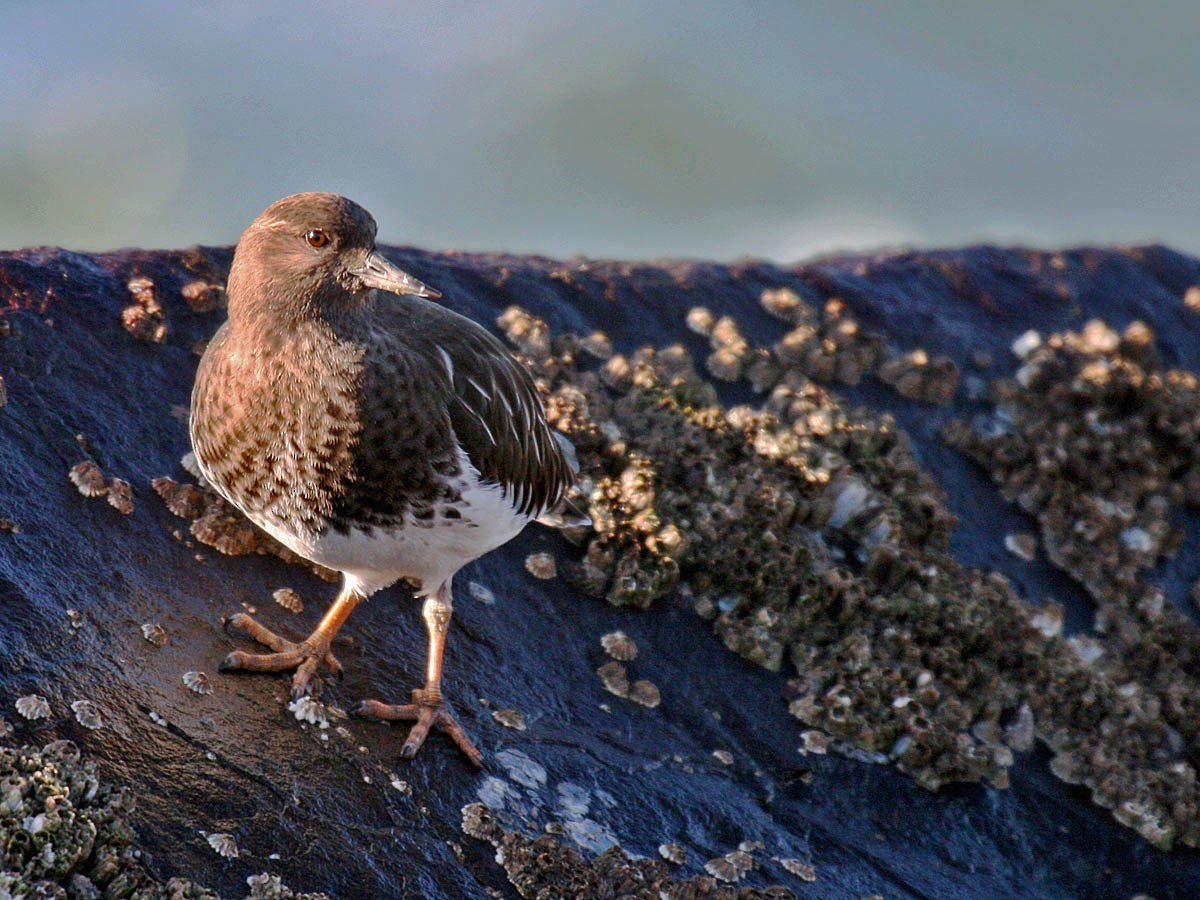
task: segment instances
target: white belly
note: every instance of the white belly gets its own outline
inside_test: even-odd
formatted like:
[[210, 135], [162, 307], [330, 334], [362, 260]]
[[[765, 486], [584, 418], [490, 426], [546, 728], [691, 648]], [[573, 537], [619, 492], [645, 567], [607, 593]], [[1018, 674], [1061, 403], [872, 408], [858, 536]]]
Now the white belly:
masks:
[[347, 585], [369, 595], [405, 577], [421, 583], [421, 596], [435, 591], [462, 566], [510, 540], [524, 528], [531, 518], [515, 511], [513, 504], [497, 484], [480, 485], [476, 471], [464, 456], [463, 483], [459, 486], [462, 500], [454, 506], [461, 518], [446, 518], [437, 511], [431, 520], [417, 520], [406, 516], [403, 527], [387, 530], [378, 527], [368, 530], [353, 529], [345, 535], [331, 530], [322, 535], [296, 534], [268, 516], [252, 516], [255, 523], [302, 557], [344, 574]]

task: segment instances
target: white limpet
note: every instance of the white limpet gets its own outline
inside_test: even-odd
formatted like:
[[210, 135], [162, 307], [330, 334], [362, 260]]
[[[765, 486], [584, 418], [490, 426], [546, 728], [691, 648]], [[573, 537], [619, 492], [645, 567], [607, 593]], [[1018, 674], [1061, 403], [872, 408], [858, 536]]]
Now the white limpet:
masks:
[[720, 881], [731, 882], [735, 882], [740, 878], [742, 873], [738, 871], [737, 867], [726, 857], [717, 857], [705, 863], [704, 868], [710, 875]]
[[785, 870], [794, 875], [807, 882], [812, 882], [816, 880], [816, 871], [814, 866], [797, 859], [791, 858], [782, 858], [774, 857], [773, 859], [781, 865]]
[[468, 582], [468, 591], [471, 597], [475, 600], [486, 605], [491, 605], [495, 603], [495, 594], [488, 588], [479, 582], [473, 581]]
[[493, 720], [506, 727], [521, 731], [526, 729], [525, 717], [521, 711], [515, 709], [507, 708], [492, 711]]
[[661, 694], [657, 686], [649, 680], [639, 679], [630, 686], [628, 698], [648, 708], [655, 708], [661, 703]]
[[83, 496], [91, 498], [104, 495], [109, 491], [103, 472], [95, 462], [88, 460], [77, 464], [69, 470], [69, 478]]
[[638, 648], [636, 642], [622, 631], [618, 630], [601, 636], [601, 644], [606, 653], [614, 659], [622, 661], [631, 661], [638, 656]]
[[30, 694], [17, 699], [15, 705], [18, 712], [25, 718], [31, 720], [46, 718], [50, 716], [50, 709], [49, 702], [39, 694]]
[[80, 724], [89, 729], [96, 729], [102, 726], [102, 718], [99, 711], [91, 701], [85, 699], [75, 701], [70, 704], [76, 719]]
[[108, 503], [124, 515], [130, 515], [134, 510], [131, 485], [125, 479], [113, 478], [110, 483], [107, 498]]
[[630, 686], [626, 669], [620, 662], [611, 661], [599, 667], [597, 672], [605, 689], [611, 693], [621, 697], [628, 697]]
[[198, 694], [207, 695], [213, 693], [213, 688], [206, 673], [198, 671], [188, 671], [183, 674], [182, 679], [183, 683], [191, 690]]
[[664, 859], [673, 864], [680, 865], [686, 861], [687, 855], [686, 849], [681, 845], [674, 843], [663, 843], [658, 848], [658, 852]]
[[292, 612], [298, 613], [303, 611], [304, 605], [301, 596], [293, 589], [289, 587], [281, 587], [273, 592], [272, 596], [275, 602], [284, 608]]
[[530, 554], [525, 561], [525, 566], [528, 572], [535, 577], [542, 580], [547, 580], [555, 578], [557, 574], [557, 568], [554, 556], [545, 552]]
[[233, 836], [227, 833], [214, 833], [206, 835], [206, 839], [213, 850], [223, 857], [228, 858], [235, 858], [239, 856], [239, 850]]
[[156, 646], [164, 646], [168, 640], [168, 636], [166, 630], [160, 625], [156, 623], [146, 623], [141, 626], [142, 633], [145, 639], [152, 644]]

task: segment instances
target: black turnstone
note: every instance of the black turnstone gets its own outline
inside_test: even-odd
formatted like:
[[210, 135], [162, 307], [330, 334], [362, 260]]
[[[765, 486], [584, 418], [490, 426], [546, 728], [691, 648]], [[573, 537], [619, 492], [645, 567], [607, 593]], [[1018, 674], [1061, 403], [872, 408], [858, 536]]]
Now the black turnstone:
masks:
[[189, 429], [199, 469], [216, 490], [262, 528], [300, 556], [342, 573], [344, 582], [335, 602], [310, 636], [298, 643], [281, 638], [245, 614], [235, 614], [228, 622], [275, 652], [258, 654], [234, 651], [222, 662], [221, 670], [294, 671], [292, 697], [304, 697], [321, 662], [340, 672], [330, 641], [360, 600], [404, 577], [418, 585], [430, 638], [426, 682], [404, 706], [363, 700], [354, 711], [386, 720], [415, 720], [401, 754], [412, 758], [433, 726], [442, 727], [477, 766], [483, 758], [461, 727], [441, 693], [442, 655], [452, 611], [451, 580], [460, 567], [508, 541], [533, 519], [561, 524], [564, 499], [575, 469], [571, 446], [549, 426], [532, 378], [498, 340], [478, 324], [426, 299], [441, 295], [391, 263], [375, 248], [376, 222], [365, 209], [339, 195], [301, 192], [272, 204], [249, 227], [238, 242], [228, 281], [228, 320], [211, 340], [197, 370]]

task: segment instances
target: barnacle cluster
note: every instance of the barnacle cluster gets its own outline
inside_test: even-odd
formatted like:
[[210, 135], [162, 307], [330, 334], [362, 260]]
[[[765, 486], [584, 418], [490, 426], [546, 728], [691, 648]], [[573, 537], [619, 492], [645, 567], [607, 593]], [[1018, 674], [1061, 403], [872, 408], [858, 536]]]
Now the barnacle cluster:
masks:
[[124, 308], [121, 313], [122, 326], [137, 339], [152, 343], [162, 343], [165, 339], [167, 330], [163, 308], [155, 296], [155, 286], [150, 278], [143, 276], [136, 276], [126, 283], [134, 301]]
[[[656, 900], [667, 896], [681, 900], [784, 900], [795, 895], [781, 885], [760, 889], [746, 887], [739, 889], [721, 886], [712, 875], [699, 875], [685, 880], [671, 877], [667, 861], [646, 858], [631, 858], [620, 846], [614, 846], [588, 861], [550, 834], [532, 838], [502, 827], [485, 804], [475, 803], [464, 807], [462, 829], [468, 836], [488, 842], [496, 848], [496, 858], [522, 897], [626, 897], [635, 900]], [[737, 869], [738, 875], [724, 880], [736, 880], [750, 865], [741, 858], [749, 855], [735, 851], [737, 861], [719, 869], [725, 875]], [[663, 856], [680, 858], [673, 849]]]
[[125, 516], [133, 513], [132, 489], [128, 481], [117, 477], [107, 479], [101, 468], [93, 460], [85, 460], [72, 467], [67, 474], [69, 478], [83, 496], [91, 498], [105, 496], [110, 504]]
[[959, 377], [958, 366], [946, 356], [931, 357], [921, 348], [882, 363], [878, 372], [880, 380], [892, 386], [901, 396], [918, 401], [945, 405], [951, 402], [958, 387]]
[[[856, 384], [883, 360], [885, 353], [884, 341], [879, 335], [862, 331], [857, 321], [850, 317], [841, 298], [829, 297], [821, 309], [815, 309], [788, 287], [765, 290], [759, 300], [766, 311], [792, 326], [768, 352], [756, 350], [759, 371], [771, 374], [782, 373], [782, 369], [792, 369], [816, 380]], [[769, 388], [771, 379], [756, 373], [753, 364], [747, 371], [748, 379], [760, 392]]]
[[251, 523], [243, 514], [207, 486], [178, 482], [166, 475], [153, 479], [152, 487], [173, 514], [190, 522], [190, 532], [198, 541], [227, 555], [275, 555], [286, 562], [304, 565], [325, 581], [337, 581], [337, 573], [304, 560]]
[[[1064, 780], [1089, 786], [1096, 801], [1152, 842], [1166, 846], [1176, 839], [1200, 845], [1200, 800], [1194, 762], [1200, 743], [1200, 630], [1165, 600], [1162, 589], [1147, 579], [1147, 569], [1178, 549], [1183, 536], [1175, 524], [1183, 507], [1200, 505], [1200, 383], [1191, 372], [1163, 369], [1150, 328], [1136, 321], [1120, 333], [1096, 319], [1077, 331], [1043, 337], [1030, 331], [1012, 346], [1022, 363], [1014, 377], [992, 383], [993, 413], [970, 424], [952, 421], [944, 436], [992, 473], [1004, 497], [1034, 517], [1048, 558], [1086, 588], [1096, 602], [1094, 633], [1069, 640], [1087, 674], [1063, 672], [1038, 719], [1038, 732], [1056, 754], [1051, 767]], [[1056, 726], [1063, 721], [1091, 724], [1090, 733]]]
[[224, 286], [220, 284], [215, 284], [203, 279], [195, 279], [185, 284], [181, 289], [181, 294], [191, 310], [198, 313], [208, 312], [226, 306], [228, 301], [227, 294]]
[[1004, 497], [1036, 518], [1048, 557], [1082, 583], [1098, 601], [1127, 605], [1144, 600], [1147, 591], [1138, 574], [1177, 549], [1183, 534], [1172, 522], [1181, 505], [1200, 505], [1200, 383], [1190, 371], [1162, 370], [1151, 333], [1146, 325], [1135, 321], [1121, 334], [1095, 319], [1077, 333], [1054, 334], [1044, 340], [1031, 331], [1013, 345], [1024, 358], [1014, 377], [991, 384], [995, 413], [970, 425], [954, 421], [945, 436], [991, 472]]
[[[1034, 734], [1052, 748], [1058, 776], [1091, 786], [1095, 800], [1157, 845], [1200, 844], [1200, 798], [1188, 754], [1200, 745], [1195, 729], [1200, 693], [1179, 671], [1182, 659], [1200, 659], [1194, 628], [1153, 630], [1147, 620], [1178, 624], [1152, 589], [1128, 594], [1122, 619], [1102, 611], [1101, 623], [1123, 631], [1137, 623], [1141, 649], [1123, 645], [1109, 662], [1103, 645], [1063, 637], [1055, 606], [1038, 609], [1019, 599], [1003, 576], [963, 568], [946, 549], [954, 522], [938, 485], [918, 467], [907, 438], [888, 415], [850, 407], [814, 379], [853, 382], [880, 363], [881, 343], [860, 331], [836, 297], [817, 312], [791, 291], [765, 292], [767, 310], [795, 326], [770, 348], [753, 348], [733, 322], [693, 308], [686, 323], [724, 355], [706, 365], [722, 377], [740, 377], [764, 398], [760, 405], [724, 407], [680, 345], [615, 353], [597, 370], [577, 366], [578, 337], [551, 337], [539, 319], [509, 309], [500, 327], [538, 340], [514, 341], [544, 392], [549, 419], [576, 444], [593, 531], [566, 534], [583, 544], [581, 560], [560, 562], [559, 571], [580, 588], [617, 604], [647, 606], [677, 586], [732, 650], [774, 671], [790, 665], [790, 709], [824, 745], [873, 762], [892, 762], [931, 790], [954, 781], [986, 780], [1004, 787], [1015, 753], [1029, 750]], [[1078, 553], [1063, 542], [1114, 547], [1117, 555], [1095, 571], [1112, 586], [1174, 545], [1165, 505], [1151, 489], [1097, 508], [1120, 520], [1109, 532], [1080, 534], [1076, 508], [1062, 529], [1042, 529], [1048, 553]], [[1145, 382], [1180, 406], [1152, 400], [1142, 416], [1180, 441], [1197, 408], [1188, 376], [1174, 374]], [[895, 367], [942, 373], [904, 390], [921, 399], [941, 402], [951, 396], [958, 379], [953, 367], [914, 357]], [[1172, 463], [1151, 483], [1176, 503], [1189, 496], [1200, 475], [1182, 451], [1171, 451]], [[1148, 366], [1156, 359], [1142, 327], [1117, 340], [1093, 331], [1091, 338]], [[1098, 380], [1098, 365], [1076, 377], [1057, 370], [1028, 382], [1071, 394], [1073, 381]], [[1032, 399], [1047, 427], [1072, 428], [1079, 420], [1040, 396]], [[1126, 454], [1150, 457], [1113, 466], [1125, 480], [1164, 456], [1134, 441]], [[606, 663], [599, 673], [610, 691], [629, 690], [619, 663]], [[1040, 461], [1029, 453], [1014, 469], [1037, 491]], [[1091, 444], [1065, 461], [1085, 479]], [[1094, 436], [1114, 428], [1113, 415], [1101, 415], [1086, 426]], [[1143, 401], [1125, 391], [1125, 416]]]
[[[220, 900], [216, 894], [187, 879], [175, 878], [163, 883], [147, 871], [133, 842], [134, 834], [129, 821], [134, 807], [128, 791], [101, 783], [91, 762], [84, 760], [73, 743], [58, 740], [40, 749], [0, 747], [0, 896], [62, 898], [108, 897], [135, 900]], [[280, 883], [278, 877], [264, 873], [246, 879], [251, 890], [246, 900], [322, 900], [323, 894], [297, 894]]]

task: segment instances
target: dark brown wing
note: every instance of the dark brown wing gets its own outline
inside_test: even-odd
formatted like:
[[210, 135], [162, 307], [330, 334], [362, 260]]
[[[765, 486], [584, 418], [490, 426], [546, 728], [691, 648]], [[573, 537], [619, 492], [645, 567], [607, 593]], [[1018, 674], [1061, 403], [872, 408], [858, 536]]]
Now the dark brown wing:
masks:
[[520, 512], [537, 518], [557, 505], [572, 482], [574, 467], [562, 442], [546, 421], [543, 404], [529, 373], [495, 337], [470, 320], [438, 307], [443, 315], [431, 315], [427, 335], [434, 353], [445, 367], [452, 389], [449, 407], [451, 423], [458, 440], [484, 479], [500, 484]]

